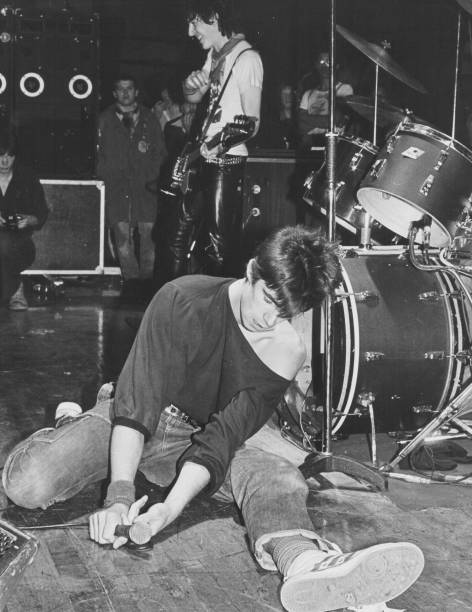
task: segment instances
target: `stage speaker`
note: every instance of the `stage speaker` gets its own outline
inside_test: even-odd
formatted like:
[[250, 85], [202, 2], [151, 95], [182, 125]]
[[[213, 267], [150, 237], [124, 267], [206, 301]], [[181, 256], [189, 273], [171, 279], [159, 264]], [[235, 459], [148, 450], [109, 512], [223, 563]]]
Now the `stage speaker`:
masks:
[[30, 269], [23, 273], [28, 275], [37, 274], [80, 275], [100, 274], [104, 273], [104, 196], [105, 190], [103, 181], [85, 180], [65, 180], [43, 179], [42, 183], [49, 211], [48, 219], [41, 229], [33, 234], [33, 238], [36, 248], [36, 258]]
[[15, 29], [14, 16], [13, 10], [6, 7], [0, 9], [0, 120], [9, 117], [12, 107], [12, 101], [14, 93], [14, 66], [13, 62], [14, 54]]
[[253, 251], [257, 244], [273, 231], [284, 226], [307, 222], [309, 211], [307, 206], [302, 197], [303, 191], [303, 184], [310, 171], [321, 164], [319, 156], [297, 157], [294, 153], [281, 150], [276, 155], [268, 156], [261, 154], [251, 154], [247, 160], [243, 185], [243, 248], [245, 258], [251, 257]]
[[15, 40], [13, 54], [15, 81], [14, 85], [13, 118], [18, 131], [22, 156], [41, 174], [61, 176], [90, 176], [94, 172], [95, 129], [98, 112], [98, 62], [98, 19], [96, 15], [88, 17], [76, 17], [67, 12], [42, 13], [15, 11]]

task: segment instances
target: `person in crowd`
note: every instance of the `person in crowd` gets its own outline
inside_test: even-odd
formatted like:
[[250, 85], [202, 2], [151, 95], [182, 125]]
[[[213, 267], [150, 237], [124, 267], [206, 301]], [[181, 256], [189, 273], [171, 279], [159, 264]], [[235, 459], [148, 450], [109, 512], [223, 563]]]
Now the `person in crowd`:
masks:
[[113, 236], [123, 280], [131, 286], [138, 280], [148, 280], [152, 278], [154, 263], [154, 244], [152, 238], [152, 230], [156, 214], [157, 198], [157, 188], [161, 164], [165, 158], [166, 152], [162, 131], [155, 115], [138, 101], [139, 93], [135, 79], [128, 75], [122, 75], [115, 80], [113, 88], [115, 103], [103, 111], [99, 117], [96, 173], [105, 183], [106, 218]]
[[173, 83], [171, 80], [170, 82], [160, 90], [160, 98], [157, 100], [152, 109], [160, 123], [161, 129], [164, 133], [165, 126], [169, 121], [177, 119], [181, 114], [181, 105], [183, 102], [180, 82], [178, 85]]
[[[308, 610], [318, 612], [375, 603], [396, 597], [410, 586], [423, 570], [422, 550], [410, 543], [385, 543], [347, 554], [315, 533], [306, 505], [308, 486], [299, 469], [264, 442], [266, 434], [272, 440], [268, 420], [305, 359], [305, 346], [292, 321], [301, 313], [319, 306], [339, 281], [338, 248], [311, 227], [284, 227], [265, 240], [248, 264], [245, 277], [234, 279], [197, 275], [183, 276], [164, 285], [149, 304], [129, 355], [119, 377], [113, 399], [105, 399], [92, 410], [57, 429], [49, 429], [20, 443], [8, 458], [3, 471], [3, 483], [8, 497], [20, 506], [43, 508], [72, 496], [88, 484], [111, 475], [103, 508], [89, 516], [90, 537], [98, 543], [118, 548], [126, 543], [127, 535], [120, 535], [119, 526], [141, 523], [153, 536], [173, 522], [196, 495], [214, 495], [238, 505], [246, 525], [251, 550], [262, 568], [279, 571], [283, 578], [280, 599], [288, 612]], [[138, 467], [147, 479], [169, 487], [166, 499], [141, 510], [148, 501], [146, 495], [135, 501]]]
[[32, 170], [21, 163], [17, 156], [18, 151], [16, 135], [8, 129], [0, 129], [0, 302], [13, 311], [25, 311], [28, 306], [20, 273], [32, 265], [35, 258], [35, 247], [32, 235], [42, 227], [48, 217], [48, 210], [42, 186], [39, 180]]
[[[196, 39], [207, 53], [205, 62], [201, 69], [192, 71], [184, 80], [183, 93], [188, 103], [199, 104], [205, 98], [209, 101], [201, 132], [198, 136], [200, 158], [196, 165], [191, 197], [182, 198], [178, 218], [172, 231], [169, 246], [172, 255], [171, 278], [184, 274], [188, 271], [189, 249], [200, 226], [204, 237], [202, 269], [211, 274], [241, 274], [243, 265], [241, 254], [242, 183], [244, 168], [248, 150], [244, 141], [256, 134], [259, 126], [263, 70], [260, 56], [245, 39], [238, 21], [233, 2], [229, 0], [196, 0], [188, 3], [187, 14], [189, 36]], [[234, 124], [235, 117], [242, 115], [248, 118], [248, 129], [232, 130], [230, 141], [208, 148], [208, 143], [218, 135], [222, 135], [229, 124]]]
[[[301, 81], [303, 89], [298, 110], [298, 129], [301, 146], [308, 147], [315, 142], [324, 145], [324, 143], [319, 137], [324, 136], [329, 127], [329, 94], [330, 66], [329, 53], [321, 52], [318, 56], [315, 66], [317, 72], [306, 75]], [[338, 81], [335, 85], [335, 95], [337, 100], [344, 98], [353, 94], [353, 90], [350, 84]], [[345, 120], [343, 112], [337, 109], [335, 120], [338, 130], [341, 130]]]

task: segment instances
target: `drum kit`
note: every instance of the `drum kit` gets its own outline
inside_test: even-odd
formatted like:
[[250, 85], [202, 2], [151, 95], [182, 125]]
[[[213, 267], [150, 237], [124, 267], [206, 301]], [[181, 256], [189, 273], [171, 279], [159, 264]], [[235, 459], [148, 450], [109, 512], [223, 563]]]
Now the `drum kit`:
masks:
[[[404, 434], [403, 448], [386, 467], [391, 470], [429, 435], [457, 431], [460, 435], [472, 437], [472, 430], [463, 415], [472, 410], [472, 386], [469, 381], [472, 361], [470, 329], [472, 260], [472, 151], [455, 138], [455, 114], [460, 36], [460, 9], [459, 16], [452, 135], [445, 134], [412, 113], [378, 100], [378, 71], [380, 67], [412, 89], [427, 93], [422, 84], [403, 70], [390, 56], [386, 47], [370, 43], [343, 27], [335, 26], [339, 34], [376, 64], [376, 87], [374, 99], [354, 95], [344, 101], [352, 110], [374, 124], [372, 142], [344, 134], [336, 134], [335, 175], [324, 167], [307, 175], [303, 199], [327, 218], [334, 212], [334, 225], [355, 237], [359, 242], [351, 247], [341, 247], [342, 282], [331, 304], [331, 347], [326, 346], [325, 315], [313, 323], [313, 377], [315, 381], [326, 368], [326, 353], [332, 351], [332, 402], [328, 435], [339, 436], [354, 432], [394, 432], [397, 438]], [[320, 433], [320, 417], [315, 401], [308, 407], [303, 431], [306, 448], [307, 432]], [[385, 142], [377, 144], [377, 125], [388, 130]], [[461, 7], [472, 14], [472, 0], [458, 0]]]

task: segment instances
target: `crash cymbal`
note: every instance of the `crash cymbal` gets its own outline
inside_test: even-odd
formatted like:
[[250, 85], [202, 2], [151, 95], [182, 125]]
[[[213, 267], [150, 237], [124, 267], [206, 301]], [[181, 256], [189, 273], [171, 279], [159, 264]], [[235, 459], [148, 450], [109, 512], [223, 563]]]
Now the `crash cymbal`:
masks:
[[471, 14], [472, 14], [472, 0], [457, 0], [461, 7], [465, 10]]
[[[377, 108], [377, 122], [380, 127], [388, 127], [400, 123], [408, 115], [414, 123], [428, 124], [429, 123], [413, 114], [403, 109], [385, 102], [386, 101], [379, 100]], [[373, 99], [368, 97], [354, 95], [345, 97], [339, 102], [345, 104], [361, 116], [373, 123], [374, 119], [374, 115], [375, 103]]]
[[382, 46], [372, 43], [366, 41], [359, 36], [353, 33], [341, 26], [337, 25], [336, 29], [343, 37], [365, 55], [394, 77], [414, 89], [422, 93], [427, 93], [427, 91], [421, 83], [414, 78], [408, 75], [399, 64], [392, 59], [388, 53]]

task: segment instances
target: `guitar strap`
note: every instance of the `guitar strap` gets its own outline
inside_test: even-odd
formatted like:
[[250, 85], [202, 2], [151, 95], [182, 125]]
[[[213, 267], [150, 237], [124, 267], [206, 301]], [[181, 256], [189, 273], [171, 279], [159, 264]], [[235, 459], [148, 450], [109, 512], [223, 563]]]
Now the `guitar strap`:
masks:
[[208, 130], [212, 122], [215, 115], [224, 92], [231, 76], [232, 76], [233, 70], [240, 56], [247, 51], [254, 50], [251, 46], [247, 48], [242, 50], [236, 57], [227, 76], [223, 85], [217, 98], [214, 102], [211, 108], [203, 127], [202, 128], [200, 137], [197, 140], [197, 144], [202, 144]]

